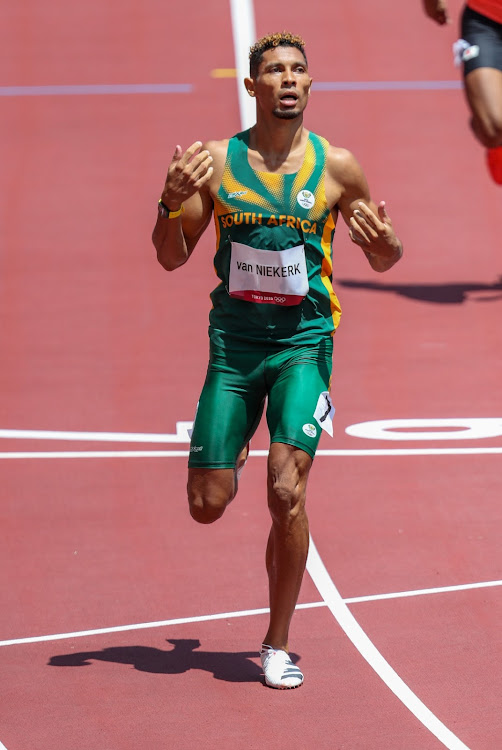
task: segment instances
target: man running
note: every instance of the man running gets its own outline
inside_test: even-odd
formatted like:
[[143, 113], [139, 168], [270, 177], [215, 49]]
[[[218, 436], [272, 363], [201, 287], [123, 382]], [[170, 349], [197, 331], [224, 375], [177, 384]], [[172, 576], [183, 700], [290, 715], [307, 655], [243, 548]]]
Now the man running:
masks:
[[[498, 184], [502, 184], [502, 0], [468, 0], [462, 12], [460, 25], [461, 37], [454, 46], [457, 64], [463, 64], [464, 89], [471, 114], [471, 127], [476, 138], [486, 149], [486, 157], [489, 170], [494, 181]], [[423, 0], [424, 8], [427, 15], [441, 25], [449, 23], [450, 19], [446, 0]]]
[[159, 213], [152, 237], [159, 261], [166, 270], [174, 270], [187, 261], [214, 213], [217, 246], [214, 263], [219, 282], [211, 295], [213, 306], [209, 316], [210, 360], [193, 428], [188, 471], [188, 497], [191, 516], [201, 524], [216, 521], [236, 494], [239, 475], [247, 457], [250, 440], [260, 421], [265, 404], [270, 443], [267, 471], [267, 494], [272, 523], [265, 556], [269, 583], [270, 620], [260, 652], [266, 684], [277, 689], [301, 686], [304, 676], [288, 655], [288, 635], [306, 564], [309, 533], [305, 503], [307, 479], [323, 428], [331, 434], [333, 412], [330, 396], [333, 338], [342, 310], [332, 286], [332, 241], [339, 213], [347, 223], [351, 239], [361, 247], [373, 269], [382, 273], [400, 260], [403, 250], [382, 201], [378, 207], [372, 202], [364, 174], [353, 155], [303, 128], [303, 115], [311, 88], [303, 40], [286, 32], [265, 36], [250, 49], [250, 75], [244, 81], [248, 94], [256, 100], [257, 125], [224, 141], [196, 142], [185, 151], [176, 146], [159, 203]]

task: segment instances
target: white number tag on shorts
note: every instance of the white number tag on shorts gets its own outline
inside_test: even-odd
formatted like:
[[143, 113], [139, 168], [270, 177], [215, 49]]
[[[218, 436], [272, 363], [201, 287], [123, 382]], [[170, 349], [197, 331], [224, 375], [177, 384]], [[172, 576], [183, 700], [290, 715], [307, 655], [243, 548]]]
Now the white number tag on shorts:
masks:
[[253, 248], [240, 243], [231, 242], [231, 250], [229, 284], [229, 292], [230, 296], [253, 302], [280, 305], [295, 305], [300, 303], [307, 294], [309, 287], [305, 256], [304, 246], [300, 245], [289, 249], [276, 251], [264, 250]]
[[333, 438], [333, 418], [335, 411], [335, 407], [333, 406], [329, 392], [325, 391], [320, 394], [314, 414], [314, 417], [322, 429], [324, 429]]

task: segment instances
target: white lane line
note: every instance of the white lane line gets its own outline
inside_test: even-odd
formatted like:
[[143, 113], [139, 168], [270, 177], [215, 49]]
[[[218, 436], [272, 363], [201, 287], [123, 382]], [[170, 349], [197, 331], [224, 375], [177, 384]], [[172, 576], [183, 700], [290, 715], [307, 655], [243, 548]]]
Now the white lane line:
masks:
[[177, 421], [176, 426], [176, 433], [171, 434], [165, 433], [141, 433], [94, 431], [33, 430], [17, 429], [0, 429], [0, 439], [33, 440], [73, 441], [88, 442], [117, 442], [140, 443], [190, 443], [188, 430], [193, 426], [193, 421]]
[[177, 458], [178, 457], [187, 457], [190, 453], [186, 450], [182, 451], [89, 451], [37, 452], [6, 452], [0, 453], [0, 459], [65, 459], [86, 458], [138, 458], [161, 457]]
[[[171, 458], [188, 457], [189, 450], [156, 451], [152, 449], [142, 451], [35, 451], [13, 452], [0, 452], [0, 459], [65, 459], [88, 458]], [[389, 456], [450, 456], [471, 455], [496, 455], [502, 453], [502, 447], [462, 448], [453, 447], [451, 448], [385, 449], [320, 450], [316, 451], [316, 457], [369, 457], [376, 456], [380, 457]], [[250, 450], [250, 457], [267, 457], [269, 452], [267, 448], [266, 450]]]
[[247, 610], [235, 612], [219, 613], [211, 615], [205, 615], [145, 623], [141, 623], [119, 626], [74, 632], [5, 640], [0, 642], [0, 647], [5, 646], [17, 645], [59, 640], [68, 639], [114, 633], [147, 629], [199, 622], [218, 620], [231, 618], [251, 616], [269, 613], [268, 607], [263, 609]]
[[243, 82], [244, 78], [249, 76], [249, 50], [256, 40], [254, 14], [252, 0], [230, 0], [235, 61], [238, 99], [239, 105], [241, 126], [243, 130], [251, 127], [256, 122], [256, 108], [255, 101], [248, 95]]
[[57, 85], [19, 86], [0, 86], [0, 96], [7, 97], [38, 96], [63, 96], [86, 95], [107, 95], [158, 94], [189, 93], [193, 92], [193, 85], [184, 83], [164, 84], [111, 84]]
[[337, 621], [348, 637], [363, 657], [388, 687], [428, 730], [433, 734], [450, 750], [469, 750], [467, 746], [443, 724], [411, 690], [384, 658], [377, 649], [353, 616], [336, 588], [327, 571], [311, 538], [307, 565], [307, 570], [319, 592]]
[[493, 454], [498, 454], [502, 453], [502, 447], [482, 447], [462, 448], [452, 447], [450, 448], [432, 448], [388, 449], [332, 450], [317, 451], [316, 456], [319, 454], [327, 456], [329, 455], [346, 456], [423, 456], [446, 455], [470, 455]]
[[465, 591], [485, 588], [502, 586], [502, 580], [492, 581], [458, 585], [417, 590], [413, 590], [404, 592], [396, 592], [385, 594], [347, 598], [343, 600], [347, 604], [377, 601], [428, 595]]
[[425, 91], [444, 90], [456, 90], [462, 88], [462, 83], [458, 80], [448, 80], [396, 81], [382, 80], [380, 81], [356, 81], [314, 82], [312, 86], [312, 90], [317, 91], [380, 91], [384, 90], [391, 91], [414, 91], [421, 90]]
[[[120, 95], [193, 93], [194, 85], [187, 83], [131, 83], [129, 84], [86, 84], [11, 86], [0, 86], [0, 97], [74, 96], [83, 95]], [[234, 31], [238, 92], [241, 119], [246, 129], [255, 123], [255, 110], [252, 99], [246, 94], [242, 79], [248, 75], [248, 63], [247, 50], [255, 42], [254, 20], [251, 3], [244, 0], [231, 0], [232, 20]], [[463, 88], [459, 80], [383, 81], [339, 81], [313, 82], [312, 90], [321, 92], [372, 91], [417, 91], [454, 90]]]
[[[255, 616], [269, 613], [269, 608], [255, 609], [204, 615], [120, 626], [115, 626], [104, 628], [49, 635], [20, 638], [0, 641], [0, 647], [5, 646], [27, 644], [113, 633], [164, 627], [183, 624], [241, 617]], [[498, 586], [502, 586], [502, 580], [468, 584], [464, 584], [439, 588], [424, 589], [363, 596], [344, 599], [344, 604], [360, 603], [392, 599], [454, 592]], [[296, 609], [303, 610], [330, 606], [323, 600], [318, 602], [303, 603], [297, 604]]]

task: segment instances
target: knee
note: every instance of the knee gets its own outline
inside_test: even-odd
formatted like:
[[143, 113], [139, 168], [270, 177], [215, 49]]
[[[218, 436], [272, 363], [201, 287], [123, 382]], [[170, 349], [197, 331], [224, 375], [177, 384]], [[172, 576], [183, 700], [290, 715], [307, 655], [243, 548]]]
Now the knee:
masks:
[[484, 134], [484, 139], [485, 145], [489, 148], [495, 148], [502, 145], [502, 122], [495, 121], [491, 121], [488, 126], [485, 127]]
[[488, 148], [494, 148], [502, 145], [502, 113], [490, 113], [482, 118], [478, 118], [475, 126], [473, 125], [475, 131], [484, 146]]
[[227, 501], [222, 498], [208, 497], [204, 497], [199, 495], [193, 496], [189, 496], [189, 508], [192, 518], [199, 523], [204, 524], [209, 524], [214, 522], [220, 518], [223, 514], [227, 505]]
[[195, 471], [190, 469], [187, 487], [187, 491], [190, 514], [195, 521], [204, 524], [209, 524], [219, 519], [223, 514], [228, 504], [232, 499], [235, 493], [234, 473], [230, 470], [225, 470], [216, 474], [212, 470]]
[[273, 522], [278, 525], [287, 526], [299, 516], [304, 508], [305, 502], [304, 492], [298, 485], [294, 486], [287, 482], [279, 480], [269, 483], [268, 500], [268, 506]]

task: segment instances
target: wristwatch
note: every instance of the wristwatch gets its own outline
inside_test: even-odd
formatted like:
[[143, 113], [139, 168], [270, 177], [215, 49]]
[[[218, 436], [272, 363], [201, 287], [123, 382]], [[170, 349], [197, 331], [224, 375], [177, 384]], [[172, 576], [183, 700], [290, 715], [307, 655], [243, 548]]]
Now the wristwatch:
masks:
[[163, 218], [170, 219], [175, 218], [179, 216], [183, 213], [184, 209], [183, 203], [178, 210], [174, 211], [170, 210], [163, 202], [162, 199], [159, 199], [158, 204], [158, 209], [159, 215]]

